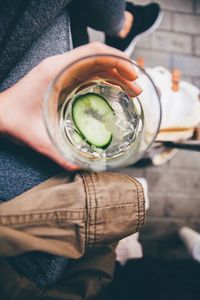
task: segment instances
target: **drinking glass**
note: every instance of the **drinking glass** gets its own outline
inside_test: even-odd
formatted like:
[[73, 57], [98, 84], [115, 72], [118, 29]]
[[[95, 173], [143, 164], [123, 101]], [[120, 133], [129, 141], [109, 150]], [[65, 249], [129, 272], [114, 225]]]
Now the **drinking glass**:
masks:
[[[159, 130], [161, 119], [161, 107], [159, 93], [155, 84], [147, 73], [133, 61], [121, 57], [110, 55], [102, 55], [98, 54], [84, 57], [73, 62], [65, 67], [51, 83], [45, 96], [44, 107], [44, 122], [50, 138], [55, 147], [64, 159], [82, 168], [97, 171], [109, 170], [132, 164], [142, 157], [154, 141]], [[131, 64], [139, 77], [134, 81], [144, 90], [139, 96], [130, 96], [124, 88], [122, 84], [109, 76], [107, 72], [102, 72], [98, 67], [85, 70], [85, 66], [91, 66], [94, 59], [109, 59], [113, 57], [121, 63]], [[105, 134], [106, 131], [108, 141], [101, 144], [94, 143], [88, 138], [88, 134], [92, 135], [93, 141], [99, 141], [99, 136]], [[96, 111], [87, 110], [81, 111], [87, 101], [93, 101]], [[100, 114], [106, 108], [106, 113], [100, 121]], [[73, 115], [77, 113], [76, 119]], [[88, 120], [93, 123], [87, 123]], [[99, 130], [103, 127], [102, 132]], [[102, 139], [106, 140], [103, 135]], [[84, 100], [89, 96], [88, 100]], [[106, 120], [106, 124], [102, 123]]]

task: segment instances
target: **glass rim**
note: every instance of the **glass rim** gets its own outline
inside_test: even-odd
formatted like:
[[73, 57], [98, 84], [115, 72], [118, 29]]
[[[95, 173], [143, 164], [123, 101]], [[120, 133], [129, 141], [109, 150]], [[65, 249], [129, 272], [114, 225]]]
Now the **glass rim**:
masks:
[[51, 131], [51, 123], [49, 119], [48, 110], [48, 105], [51, 94], [52, 93], [55, 86], [60, 77], [65, 73], [67, 69], [80, 62], [86, 59], [91, 59], [95, 57], [114, 57], [118, 59], [123, 60], [132, 64], [135, 66], [143, 73], [147, 76], [153, 86], [156, 93], [158, 102], [159, 110], [159, 119], [157, 124], [157, 128], [151, 142], [148, 145], [140, 154], [138, 158], [134, 163], [139, 159], [147, 152], [154, 142], [159, 131], [161, 123], [162, 117], [162, 112], [161, 97], [159, 91], [151, 77], [144, 68], [140, 67], [134, 60], [122, 57], [118, 55], [108, 54], [104, 53], [106, 54], [97, 54], [87, 55], [78, 59], [75, 60], [68, 64], [64, 67], [62, 69], [51, 82], [50, 82], [44, 95], [43, 108], [43, 117], [45, 128], [50, 139], [50, 140], [55, 147], [55, 148], [62, 157], [67, 160], [69, 159], [56, 142]]

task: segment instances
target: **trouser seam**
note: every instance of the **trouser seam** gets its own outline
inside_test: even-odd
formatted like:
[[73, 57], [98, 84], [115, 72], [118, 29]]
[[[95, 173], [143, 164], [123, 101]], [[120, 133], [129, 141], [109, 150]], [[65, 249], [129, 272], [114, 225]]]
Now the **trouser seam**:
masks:
[[95, 186], [93, 178], [93, 174], [89, 174], [89, 176], [90, 176], [94, 191], [95, 208], [94, 213], [94, 235], [93, 248], [95, 247], [96, 241], [97, 224], [97, 209], [98, 205], [97, 200], [97, 195]]
[[86, 250], [89, 245], [90, 233], [90, 226], [89, 222], [90, 216], [90, 195], [88, 189], [88, 187], [85, 176], [85, 173], [82, 172], [81, 175], [82, 178], [85, 191], [85, 195], [86, 209], [86, 215], [85, 232], [85, 248]]
[[[92, 180], [90, 172], [85, 172], [86, 176], [85, 178], [85, 182], [87, 187], [88, 203], [89, 206], [88, 209], [88, 248], [93, 248], [95, 245], [95, 241], [96, 239], [95, 234], [96, 229], [96, 224], [95, 217], [97, 219], [97, 215], [96, 217], [94, 216], [98, 213], [96, 211], [97, 209], [96, 204], [97, 200], [95, 199], [96, 197], [96, 193], [93, 180]], [[93, 198], [94, 196], [94, 200]]]
[[[9, 215], [0, 215], [0, 225], [8, 226], [9, 225], [14, 226], [19, 225], [28, 225], [37, 223], [38, 224], [42, 224], [43, 222], [50, 221], [59, 224], [59, 223], [63, 223], [67, 218], [67, 222], [72, 221], [81, 220], [81, 222], [84, 218], [84, 212], [83, 210], [77, 211], [66, 211], [58, 210], [60, 211], [41, 212], [37, 212], [25, 214], [14, 214], [7, 216]], [[75, 216], [76, 213], [76, 218]]]
[[[145, 201], [141, 201], [142, 199], [144, 200], [144, 193], [142, 185], [136, 180], [126, 175], [123, 175], [136, 186], [137, 202], [137, 215], [138, 219], [137, 226], [137, 231], [138, 231], [143, 227], [145, 219]], [[140, 186], [141, 190], [141, 192], [139, 192], [138, 186]]]
[[[95, 191], [93, 182], [91, 176], [90, 172], [87, 172], [87, 180], [89, 179], [88, 184], [86, 180], [88, 190], [88, 191], [90, 202], [89, 220], [89, 238], [88, 243], [89, 247], [94, 248], [94, 241], [95, 229], [95, 225], [93, 220], [93, 216], [92, 212], [93, 208], [92, 204], [93, 204], [92, 200], [92, 196], [94, 193], [94, 199], [95, 197]], [[92, 230], [92, 226], [94, 226], [94, 231]], [[95, 212], [94, 210], [94, 214], [95, 216]], [[93, 191], [93, 194], [92, 193]]]

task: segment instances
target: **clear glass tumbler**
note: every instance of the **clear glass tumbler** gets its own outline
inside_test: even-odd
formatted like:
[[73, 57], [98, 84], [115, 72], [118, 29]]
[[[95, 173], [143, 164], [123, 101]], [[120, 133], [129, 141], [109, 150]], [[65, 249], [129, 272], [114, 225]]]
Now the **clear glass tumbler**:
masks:
[[[104, 54], [88, 56], [73, 62], [65, 67], [50, 85], [45, 97], [44, 106], [44, 121], [50, 138], [59, 153], [68, 161], [84, 169], [88, 169], [96, 171], [108, 170], [132, 164], [142, 157], [154, 141], [159, 130], [161, 119], [161, 105], [158, 91], [154, 83], [148, 74], [134, 62], [121, 57]], [[139, 96], [130, 96], [124, 89], [123, 84], [113, 79], [97, 67], [88, 69], [94, 59], [103, 59], [105, 60], [111, 57], [115, 57], [122, 64], [131, 64], [138, 75], [138, 77], [135, 81], [143, 90]]]

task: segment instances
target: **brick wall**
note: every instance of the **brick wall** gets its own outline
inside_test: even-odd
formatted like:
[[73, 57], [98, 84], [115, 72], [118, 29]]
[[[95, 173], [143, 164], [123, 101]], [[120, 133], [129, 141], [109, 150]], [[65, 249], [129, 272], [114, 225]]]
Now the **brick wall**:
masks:
[[178, 230], [183, 226], [189, 226], [199, 231], [200, 232], [200, 152], [179, 151], [175, 157], [163, 166], [157, 167], [150, 166], [145, 168], [139, 168], [133, 167], [125, 168], [119, 171], [130, 176], [139, 177], [143, 177], [147, 179], [149, 190], [150, 208], [148, 211], [145, 226], [140, 235], [144, 249], [145, 254], [157, 257], [162, 257], [166, 259], [188, 258], [188, 253], [178, 237]]
[[[160, 167], [150, 167], [144, 168], [128, 167], [118, 171], [134, 177], [146, 177], [149, 188], [150, 208], [146, 220], [146, 224], [140, 236], [144, 247], [145, 254], [169, 259], [184, 258], [189, 257], [186, 251], [178, 236], [178, 229], [185, 225], [190, 226], [200, 232], [200, 153], [185, 151], [180, 151], [171, 161]], [[182, 71], [182, 78], [193, 83], [200, 87], [200, 0], [158, 0], [164, 12], [164, 16], [162, 22], [157, 30], [152, 34], [142, 39], [138, 44], [132, 55], [135, 60], [139, 55], [145, 58], [146, 67], [153, 67], [159, 65], [164, 66], [169, 69], [178, 68]], [[103, 35], [99, 32], [94, 33], [91, 40], [99, 40], [103, 41]], [[134, 3], [142, 4], [152, 2], [147, 0], [133, 0]]]
[[[160, 167], [150, 167], [142, 169], [131, 168], [127, 168], [121, 171], [133, 176], [141, 176], [146, 178], [149, 186], [150, 208], [147, 215], [146, 224], [141, 234], [145, 254], [157, 257], [162, 257], [166, 259], [188, 258], [188, 253], [178, 237], [178, 229], [183, 226], [190, 226], [200, 232], [200, 153], [185, 151], [180, 151], [171, 161]], [[146, 66], [152, 67], [158, 65], [166, 66], [168, 69], [179, 68], [182, 73], [182, 78], [200, 87], [200, 0], [158, 0], [164, 12], [163, 20], [158, 29], [152, 34], [146, 37], [139, 42], [132, 56], [135, 59], [140, 56], [144, 56]], [[152, 1], [134, 0], [134, 3], [142, 4], [151, 2]]]
[[[157, 2], [160, 4], [164, 12], [163, 20], [158, 29], [152, 34], [138, 42], [137, 46], [132, 56], [135, 60], [138, 56], [142, 56], [145, 58], [146, 66], [152, 67], [158, 65], [162, 65], [171, 70], [174, 68], [179, 68], [182, 73], [182, 78], [200, 87], [200, 0], [158, 0]], [[145, 0], [135, 0], [134, 3], [142, 4], [152, 2]]]

